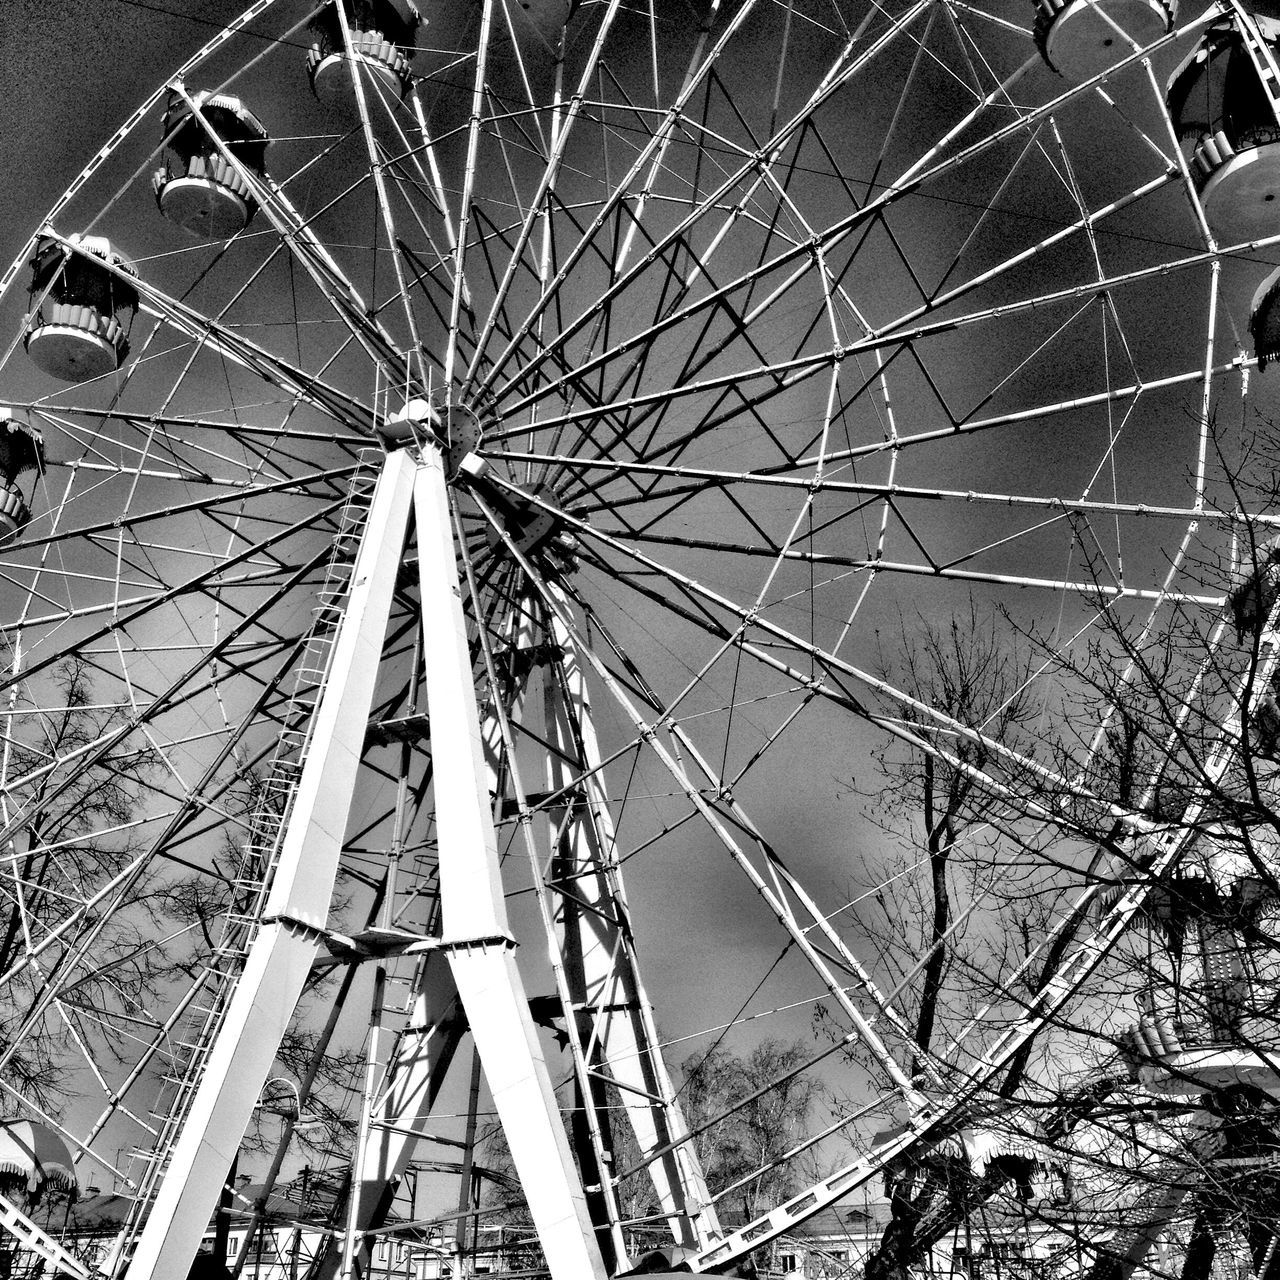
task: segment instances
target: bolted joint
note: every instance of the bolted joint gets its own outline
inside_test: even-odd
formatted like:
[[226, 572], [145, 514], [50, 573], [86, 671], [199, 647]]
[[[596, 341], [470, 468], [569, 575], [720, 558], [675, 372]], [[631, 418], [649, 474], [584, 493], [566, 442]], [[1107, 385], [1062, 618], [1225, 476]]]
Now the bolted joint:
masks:
[[463, 404], [450, 407], [447, 425], [446, 471], [450, 481], [469, 483], [484, 476], [489, 468], [489, 463], [476, 452], [483, 432], [481, 420], [472, 409]]
[[378, 430], [378, 434], [389, 451], [425, 442], [443, 444], [445, 436], [442, 419], [436, 408], [427, 399], [416, 397], [408, 400], [403, 409], [388, 415]]
[[518, 553], [535, 563], [540, 572], [562, 579], [576, 570], [580, 545], [573, 531], [561, 520], [558, 512], [529, 499], [540, 499], [558, 505], [559, 497], [551, 489], [535, 489], [528, 495], [495, 485], [482, 473], [471, 477], [471, 486], [483, 499], [494, 515], [495, 523], [488, 531], [489, 544], [499, 555], [513, 546]]

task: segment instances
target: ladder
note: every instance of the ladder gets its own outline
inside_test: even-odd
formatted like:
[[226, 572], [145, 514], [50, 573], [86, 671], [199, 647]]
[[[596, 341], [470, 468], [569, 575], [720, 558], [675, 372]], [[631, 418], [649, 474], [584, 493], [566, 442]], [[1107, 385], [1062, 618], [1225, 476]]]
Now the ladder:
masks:
[[0, 1228], [16, 1238], [21, 1248], [35, 1254], [51, 1266], [55, 1274], [72, 1276], [77, 1280], [88, 1280], [90, 1273], [87, 1267], [27, 1216], [16, 1205], [0, 1194]]

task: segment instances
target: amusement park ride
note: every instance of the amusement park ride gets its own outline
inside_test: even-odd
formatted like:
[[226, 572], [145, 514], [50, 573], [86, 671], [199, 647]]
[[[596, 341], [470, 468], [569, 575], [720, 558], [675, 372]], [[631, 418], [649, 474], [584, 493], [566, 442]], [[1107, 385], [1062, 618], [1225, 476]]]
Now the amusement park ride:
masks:
[[[905, 1276], [947, 1232], [977, 1235], [998, 1200], [1076, 1229], [1075, 1269], [1116, 1280], [1171, 1256], [1184, 1280], [1243, 1270], [1273, 1280], [1280, 1236], [1277, 906], [1280, 902], [1280, 566], [1274, 492], [1247, 489], [1231, 421], [1272, 392], [1253, 371], [1280, 353], [1280, 25], [1230, 0], [1184, 14], [1163, 0], [743, 0], [256, 0], [144, 99], [37, 224], [2, 281], [0, 629], [5, 637], [0, 1075], [7, 1142], [34, 1130], [60, 1154], [0, 1166], [0, 1226], [55, 1272], [91, 1274], [32, 1208], [41, 1168], [117, 1182], [132, 1206], [101, 1274], [161, 1280], [187, 1275], [270, 1083], [285, 1074], [297, 1112], [272, 1134], [268, 1191], [328, 1058], [353, 1053], [340, 1204], [314, 1275], [361, 1275], [411, 1168], [439, 1178], [411, 1215], [449, 1231], [456, 1275], [470, 1273], [480, 1130], [500, 1124], [546, 1268], [556, 1280], [603, 1280], [638, 1267], [637, 1227], [666, 1238], [645, 1269], [737, 1273], [764, 1246], [851, 1194], [893, 1186], [895, 1217], [867, 1274]], [[849, 1051], [847, 1101], [813, 1140], [829, 1173], [744, 1217], [705, 1176], [667, 1038], [706, 1032], [752, 1044], [766, 980], [774, 1010], [820, 1001]], [[1000, 854], [963, 881], [969, 900], [919, 955], [870, 948], [842, 882], [855, 860], [883, 892], [905, 873], [875, 866], [845, 807], [820, 817], [816, 775], [886, 736], [979, 783]], [[989, 603], [1042, 646], [1031, 697], [1078, 693], [1081, 652], [1130, 635], [1074, 763], [1024, 749], [884, 674], [868, 656], [894, 614], [951, 612], [963, 594]], [[1150, 786], [1121, 798], [1094, 783], [1127, 689], [1166, 694]], [[951, 956], [941, 1038], [920, 1044], [910, 1013], [930, 954]], [[1010, 921], [1010, 883], [1049, 905], [1018, 956], [990, 942]], [[1182, 627], [1204, 638], [1155, 679], [1148, 655]], [[1190, 783], [1176, 814], [1149, 803], [1173, 757]], [[958, 956], [962, 925], [996, 958], [980, 975]], [[640, 1180], [651, 1208], [636, 1217], [621, 1194]], [[84, 696], [58, 705], [72, 668]]]

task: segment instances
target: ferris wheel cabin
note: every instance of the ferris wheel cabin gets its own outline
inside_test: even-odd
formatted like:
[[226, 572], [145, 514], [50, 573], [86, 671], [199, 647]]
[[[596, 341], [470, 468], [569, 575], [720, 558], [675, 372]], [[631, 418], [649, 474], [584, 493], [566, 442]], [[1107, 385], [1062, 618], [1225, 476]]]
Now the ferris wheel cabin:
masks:
[[258, 208], [250, 184], [221, 150], [218, 142], [246, 171], [265, 179], [265, 155], [270, 139], [263, 125], [234, 97], [202, 91], [191, 97], [199, 115], [176, 89], [170, 95], [163, 126], [167, 150], [163, 166], [154, 173], [153, 185], [160, 210], [167, 219], [201, 239], [224, 240], [242, 231]]
[[[1280, 1049], [1269, 1010], [1278, 976], [1259, 940], [1273, 933], [1280, 908], [1280, 887], [1273, 870], [1280, 862], [1280, 841], [1270, 811], [1280, 790], [1280, 759], [1277, 755], [1276, 671], [1260, 672], [1262, 687], [1246, 698], [1236, 730], [1258, 744], [1251, 754], [1251, 781], [1231, 783], [1227, 774], [1206, 772], [1204, 791], [1197, 789], [1167, 817], [1172, 824], [1166, 833], [1135, 834], [1115, 847], [1102, 868], [1096, 906], [1105, 916], [1131, 894], [1129, 928], [1144, 931], [1172, 958], [1172, 970], [1199, 971], [1193, 982], [1171, 982], [1153, 965], [1151, 979], [1139, 997], [1140, 1020], [1117, 1037], [1132, 1078], [1150, 1092], [1172, 1098], [1192, 1098], [1212, 1091], [1249, 1087], [1280, 1098]], [[1226, 603], [1239, 642], [1254, 653], [1270, 651], [1278, 640], [1273, 619], [1280, 597], [1280, 537], [1254, 544], [1231, 581]], [[1170, 861], [1166, 849], [1190, 823], [1196, 829], [1193, 837]], [[1237, 796], [1262, 795], [1263, 809], [1255, 813]]]
[[[335, 0], [319, 12], [310, 24], [314, 40], [306, 61], [314, 94], [323, 103], [334, 106], [353, 99], [352, 73], [365, 72], [380, 91], [398, 100], [410, 84], [410, 60], [421, 19], [417, 8], [408, 0]], [[350, 48], [343, 32], [343, 15], [350, 34]]]
[[1167, 105], [1178, 135], [1190, 144], [1189, 166], [1211, 231], [1224, 243], [1239, 243], [1273, 233], [1280, 225], [1280, 77], [1277, 73], [1276, 52], [1280, 44], [1280, 21], [1257, 15], [1247, 19], [1234, 15], [1212, 25], [1168, 82]]
[[0, 406], [0, 546], [11, 541], [30, 519], [30, 510], [19, 479], [24, 473], [36, 471], [43, 465], [42, 437], [22, 411]]
[[[1152, 879], [1134, 923], [1146, 925], [1198, 962], [1200, 976], [1189, 1004], [1169, 1003], [1170, 991], [1154, 988], [1147, 993], [1137, 1024], [1121, 1035], [1120, 1041], [1133, 1078], [1153, 1093], [1170, 1097], [1193, 1097], [1213, 1090], [1249, 1086], [1280, 1097], [1280, 1071], [1276, 1070], [1274, 1037], [1253, 1007], [1267, 995], [1252, 981], [1247, 926], [1274, 907], [1274, 885], [1258, 873], [1259, 864], [1275, 859], [1274, 832], [1260, 830], [1250, 842], [1223, 828], [1212, 828], [1199, 838], [1175, 871]], [[1126, 858], [1127, 868], [1119, 871], [1117, 889], [1103, 895], [1099, 905], [1114, 903], [1120, 891], [1143, 881], [1142, 866]], [[1250, 1033], [1257, 1026], [1261, 1040]]]
[[1143, 47], [1172, 31], [1176, 15], [1176, 4], [1165, 0], [1037, 0], [1034, 32], [1037, 44], [1045, 61], [1069, 81], [1080, 82], [1101, 73], [1138, 47]]
[[31, 358], [42, 371], [67, 382], [80, 382], [117, 371], [129, 354], [128, 327], [138, 307], [138, 294], [127, 282], [127, 276], [137, 277], [137, 269], [103, 237], [73, 235], [67, 244], [48, 236], [39, 240], [32, 261], [31, 299], [33, 315], [23, 342]]
[[1280, 597], [1280, 535], [1262, 541], [1252, 548], [1245, 561], [1233, 576], [1228, 595], [1228, 603], [1236, 629], [1237, 640], [1242, 643], [1249, 637], [1254, 636], [1267, 621]]

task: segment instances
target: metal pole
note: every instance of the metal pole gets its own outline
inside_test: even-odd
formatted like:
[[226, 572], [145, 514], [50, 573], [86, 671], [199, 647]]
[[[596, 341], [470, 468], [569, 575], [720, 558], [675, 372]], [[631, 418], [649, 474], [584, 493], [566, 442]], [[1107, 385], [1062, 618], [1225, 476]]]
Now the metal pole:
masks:
[[557, 880], [568, 887], [556, 916], [579, 1011], [577, 1033], [596, 1072], [605, 1072], [616, 1086], [642, 1158], [665, 1146], [666, 1155], [649, 1163], [650, 1176], [677, 1245], [703, 1249], [719, 1235], [719, 1225], [700, 1163], [685, 1124], [661, 1050], [650, 999], [643, 985], [634, 952], [633, 933], [602, 773], [588, 686], [570, 636], [554, 615], [547, 623], [555, 656], [547, 687], [547, 737], [557, 749], [548, 754], [550, 790], [568, 789], [577, 775], [582, 778], [580, 794], [566, 797], [569, 813], [560, 842], [566, 866]]
[[439, 874], [445, 951], [552, 1277], [558, 1280], [604, 1280], [603, 1265], [520, 974], [516, 968], [502, 887], [474, 681], [462, 603], [443, 460], [438, 448], [426, 447], [414, 488], [428, 710], [433, 744], [434, 789], [439, 850]]

